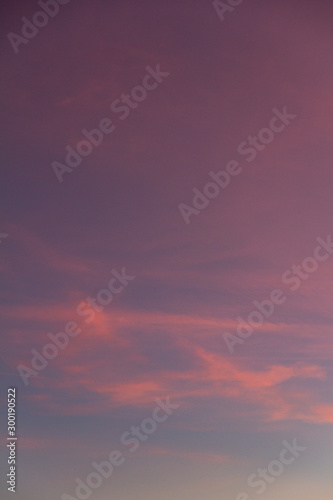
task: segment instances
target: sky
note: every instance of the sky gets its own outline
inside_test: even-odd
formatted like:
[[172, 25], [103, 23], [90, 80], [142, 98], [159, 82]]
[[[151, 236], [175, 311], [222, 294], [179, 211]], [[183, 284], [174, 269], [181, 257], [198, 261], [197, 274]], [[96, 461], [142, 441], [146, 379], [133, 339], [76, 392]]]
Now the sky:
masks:
[[[1, 265], [1, 498], [13, 498], [7, 488], [7, 388], [16, 387], [16, 500], [71, 500], [81, 498], [96, 500], [276, 500], [332, 500], [333, 421], [332, 306], [333, 245], [332, 206], [332, 23], [333, 9], [330, 0], [251, 0], [216, 2], [207, 1], [97, 0], [35, 2], [19, 0], [1, 5], [1, 132], [2, 144], [0, 251]], [[119, 452], [111, 477], [98, 476], [92, 464], [110, 461], [113, 450]], [[141, 437], [128, 444], [132, 426], [141, 426]], [[260, 468], [269, 475], [257, 483]], [[77, 478], [87, 485], [79, 492]]]

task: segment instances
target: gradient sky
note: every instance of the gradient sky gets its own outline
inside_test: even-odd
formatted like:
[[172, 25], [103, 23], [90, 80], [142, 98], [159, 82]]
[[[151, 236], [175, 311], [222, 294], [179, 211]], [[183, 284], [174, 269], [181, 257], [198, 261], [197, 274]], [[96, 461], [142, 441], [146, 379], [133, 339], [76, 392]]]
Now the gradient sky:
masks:
[[[2, 155], [1, 200], [3, 205], [0, 232], [9, 235], [0, 242], [1, 270], [2, 436], [6, 437], [6, 387], [18, 387], [18, 500], [59, 500], [63, 493], [74, 494], [76, 476], [84, 479], [91, 470], [91, 462], [105, 460], [112, 449], [123, 449], [127, 461], [89, 497], [96, 500], [235, 500], [239, 492], [247, 492], [252, 500], [259, 496], [247, 484], [248, 476], [278, 457], [284, 440], [295, 440], [307, 448], [260, 497], [265, 500], [332, 500], [333, 421], [332, 306], [333, 255], [293, 292], [281, 281], [282, 274], [312, 255], [318, 239], [333, 234], [332, 209], [333, 154], [332, 31], [333, 9], [330, 0], [246, 0], [220, 20], [211, 1], [75, 0], [61, 6], [58, 14], [15, 54], [6, 34], [21, 33], [23, 15], [30, 20], [39, 7], [36, 1], [14, 1], [2, 6], [1, 58]], [[60, 332], [70, 319], [78, 322], [83, 331], [26, 387], [17, 372], [17, 364], [29, 364], [33, 347], [40, 351], [49, 340], [46, 334]], [[253, 301], [266, 299], [274, 288], [281, 288], [288, 299], [231, 355], [223, 338], [226, 332], [235, 334], [239, 314], [245, 317], [254, 309]], [[81, 129], [94, 129], [105, 116], [113, 119], [116, 129], [60, 183], [50, 164], [64, 161], [66, 145], [74, 147], [82, 138]], [[187, 225], [179, 212], [179, 203], [191, 204], [194, 188], [203, 189], [211, 170], [218, 172], [232, 159], [239, 161], [243, 171]], [[121, 434], [151, 415], [157, 398], [169, 397], [181, 406], [132, 455], [119, 444]], [[136, 277], [89, 325], [75, 313], [78, 304], [107, 286], [113, 269], [123, 269]], [[237, 151], [238, 145], [270, 123], [273, 108], [284, 109], [298, 116], [249, 164]], [[112, 102], [141, 83], [147, 68], [158, 65], [170, 75], [123, 121], [109, 109]], [[4, 445], [1, 450], [2, 483], [7, 468]], [[11, 496], [2, 484], [3, 499]]]

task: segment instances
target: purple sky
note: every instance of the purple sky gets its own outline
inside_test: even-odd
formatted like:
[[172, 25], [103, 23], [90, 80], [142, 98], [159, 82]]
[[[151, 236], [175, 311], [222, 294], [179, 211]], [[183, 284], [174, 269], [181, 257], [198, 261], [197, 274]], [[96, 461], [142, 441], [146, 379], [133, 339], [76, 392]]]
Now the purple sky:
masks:
[[[18, 387], [18, 500], [58, 500], [64, 492], [75, 497], [75, 478], [85, 479], [92, 470], [91, 462], [106, 460], [112, 449], [123, 451], [126, 462], [89, 497], [94, 500], [255, 500], [257, 490], [246, 483], [249, 476], [279, 457], [284, 440], [308, 447], [260, 496], [265, 500], [332, 500], [331, 476], [333, 407], [332, 386], [332, 292], [333, 254], [316, 239], [329, 240], [333, 234], [332, 213], [332, 4], [327, 0], [245, 0], [221, 21], [211, 1], [194, 1], [71, 0], [26, 43], [20, 43], [16, 53], [7, 35], [22, 32], [22, 16], [30, 20], [41, 9], [36, 1], [14, 1], [2, 8], [1, 54], [3, 63], [1, 86], [2, 128], [2, 209], [0, 244], [2, 280], [2, 435], [6, 438], [6, 396], [9, 385]], [[81, 331], [25, 386], [16, 366], [31, 367], [32, 349], [39, 351], [72, 320]], [[119, 442], [122, 434], [152, 415], [157, 399], [169, 398], [180, 406], [132, 453]], [[85, 131], [96, 129], [108, 117], [114, 129], [75, 166], [57, 177], [51, 163], [65, 164], [68, 146], [76, 151]], [[277, 288], [285, 298], [248, 338], [236, 337], [240, 315], [245, 321], [255, 308], [253, 302], [267, 300]], [[213, 172], [225, 171], [232, 160], [239, 170], [213, 199], [201, 198], [202, 210], [192, 204], [197, 188], [202, 194]], [[88, 298], [106, 298], [111, 282], [112, 302], [96, 308], [86, 303]], [[192, 210], [187, 225], [178, 206], [182, 203]], [[7, 451], [1, 447], [2, 470], [7, 471]], [[271, 121], [285, 109], [293, 118]], [[234, 336], [233, 350], [228, 349], [226, 332]], [[116, 274], [130, 274], [127, 285]], [[164, 77], [151, 76], [159, 67]], [[12, 498], [3, 485], [3, 498]]]

